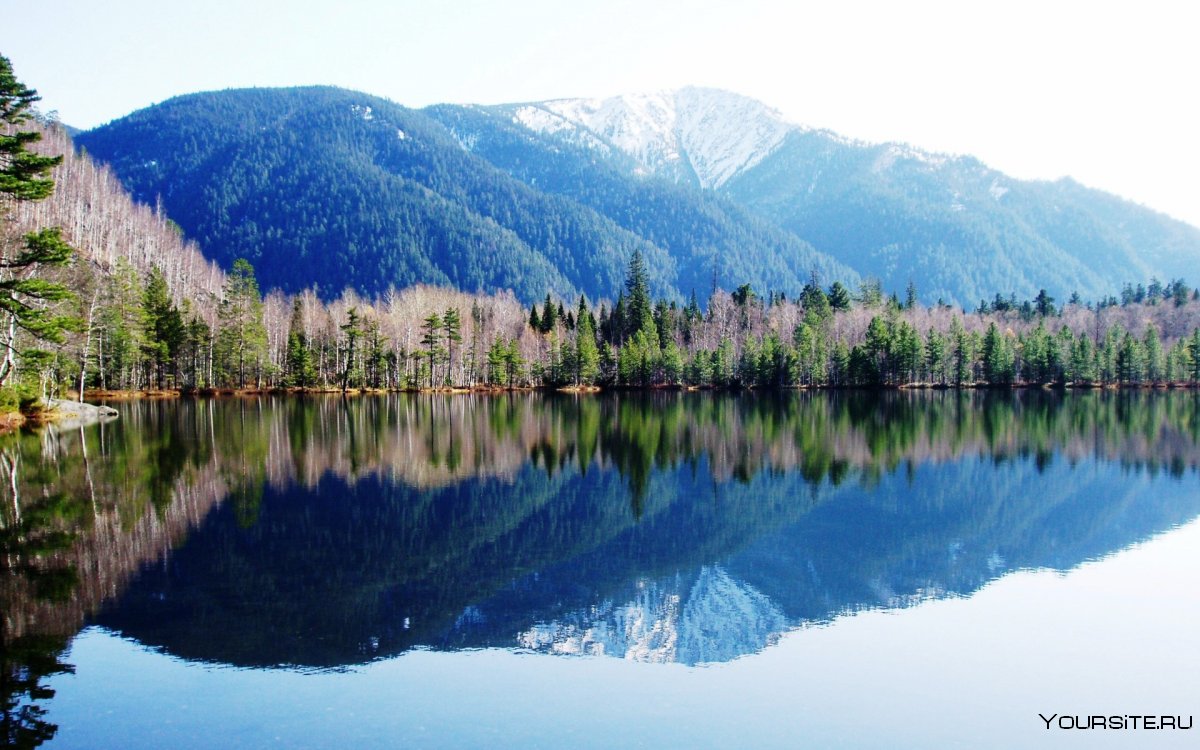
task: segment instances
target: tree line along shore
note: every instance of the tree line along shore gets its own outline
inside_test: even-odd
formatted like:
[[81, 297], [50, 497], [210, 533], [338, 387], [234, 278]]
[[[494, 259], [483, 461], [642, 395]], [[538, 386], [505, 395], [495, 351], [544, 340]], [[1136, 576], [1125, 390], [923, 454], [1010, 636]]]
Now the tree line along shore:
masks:
[[0, 413], [52, 396], [232, 392], [664, 388], [833, 388], [1070, 386], [1075, 387], [1194, 387], [1200, 384], [1200, 297], [1180, 279], [1131, 285], [1108, 299], [1086, 302], [1075, 296], [1061, 304], [1043, 291], [1030, 301], [1000, 294], [969, 309], [947, 304], [921, 305], [916, 282], [899, 296], [868, 280], [855, 289], [813, 277], [794, 294], [741, 287], [729, 291], [712, 286], [703, 299], [653, 299], [643, 258], [635, 251], [615, 300], [545, 298], [529, 307], [509, 292], [483, 294], [419, 285], [366, 299], [350, 289], [331, 300], [311, 289], [298, 295], [260, 292], [251, 263], [239, 259], [227, 273], [214, 264], [157, 208], [135, 203], [108, 169], [75, 150], [63, 128], [33, 112], [36, 93], [17, 82], [6, 59], [0, 57], [0, 158], [4, 172], [0, 278]]

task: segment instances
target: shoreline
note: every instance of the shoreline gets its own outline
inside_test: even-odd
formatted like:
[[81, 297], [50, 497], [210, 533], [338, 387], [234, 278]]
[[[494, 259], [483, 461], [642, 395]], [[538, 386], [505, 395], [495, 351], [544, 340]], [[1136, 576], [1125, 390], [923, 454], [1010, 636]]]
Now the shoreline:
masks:
[[1068, 383], [1062, 384], [1017, 383], [998, 385], [975, 383], [958, 385], [930, 383], [915, 383], [896, 385], [801, 385], [773, 388], [679, 384], [662, 384], [651, 386], [527, 386], [513, 387], [491, 386], [418, 388], [364, 388], [342, 389], [330, 387], [186, 388], [131, 390], [86, 390], [82, 406], [75, 392], [68, 392], [66, 399], [50, 399], [47, 407], [28, 414], [17, 411], [0, 414], [0, 435], [23, 428], [75, 422], [79, 419], [85, 424], [102, 419], [116, 418], [114, 412], [106, 403], [141, 400], [170, 400], [186, 398], [255, 398], [265, 396], [330, 396], [353, 397], [401, 393], [440, 395], [499, 395], [511, 393], [554, 393], [576, 396], [610, 393], [665, 392], [728, 392], [776, 393], [794, 391], [888, 391], [965, 390], [1020, 391], [1029, 390], [1066, 391], [1147, 391], [1200, 390], [1200, 383], [1173, 382], [1169, 383], [1126, 383], [1122, 384]]

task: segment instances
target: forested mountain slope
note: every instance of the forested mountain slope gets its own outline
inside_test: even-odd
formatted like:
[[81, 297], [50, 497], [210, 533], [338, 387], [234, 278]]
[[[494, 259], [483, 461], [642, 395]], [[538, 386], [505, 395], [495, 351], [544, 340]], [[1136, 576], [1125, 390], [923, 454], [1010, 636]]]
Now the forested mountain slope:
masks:
[[[446, 128], [426, 115], [374, 97], [334, 88], [240, 90], [182, 96], [80, 135], [78, 144], [108, 162], [138, 199], [156, 202], [216, 259], [227, 267], [238, 256], [251, 260], [264, 287], [294, 292], [316, 284], [327, 298], [349, 286], [367, 295], [420, 282], [450, 284], [468, 291], [511, 289], [528, 303], [549, 293], [566, 298], [583, 291], [593, 298], [615, 294], [634, 249], [643, 252], [653, 290], [667, 296], [684, 297], [703, 279], [702, 295], [711, 282], [712, 265], [697, 265], [695, 255], [717, 247], [729, 254], [730, 277], [797, 293], [811, 265], [849, 282], [854, 274], [811, 250], [805, 244], [731, 207], [710, 209], [706, 197], [686, 194], [661, 199], [664, 212], [681, 205], [690, 216], [714, 215], [695, 237], [650, 232], [665, 222], [688, 225], [678, 216], [639, 221], [594, 207], [569, 194], [551, 194], [515, 178], [465, 148]], [[666, 182], [654, 181], [671, 195], [677, 188]], [[646, 202], [658, 201], [651, 187]]]
[[914, 280], [924, 301], [944, 300], [970, 306], [998, 292], [1032, 298], [1042, 287], [1061, 300], [1076, 291], [1091, 300], [1115, 293], [1124, 283], [1188, 276], [1200, 261], [1200, 230], [1145, 208], [1065, 179], [1052, 183], [1015, 180], [971, 158], [933, 154], [899, 144], [867, 144], [791, 123], [760, 102], [719, 90], [688, 88], [654, 94], [626, 95], [603, 100], [569, 99], [491, 107], [516, 126], [549, 141], [584, 149], [595, 159], [627, 174], [652, 174], [727, 197], [866, 276], [879, 278], [887, 291], [901, 291]]
[[870, 145], [851, 143], [825, 132], [797, 130], [752, 170], [733, 178], [722, 192], [866, 274], [880, 278], [888, 290], [903, 289], [910, 279], [916, 281], [926, 302], [943, 299], [970, 307], [998, 292], [1030, 297], [1043, 287], [1061, 301], [1077, 291], [1087, 300], [1114, 294], [1125, 282], [1193, 276], [1200, 263], [1200, 230], [1150, 210], [1070, 181], [1030, 182], [1012, 179], [972, 158], [935, 155], [896, 144]]
[[611, 150], [601, 159], [587, 146], [533, 133], [515, 121], [508, 107], [465, 107], [446, 105], [426, 109], [427, 113], [444, 124], [468, 149], [519, 180], [546, 193], [566, 197], [592, 209], [626, 229], [663, 248], [677, 261], [676, 287], [687, 295], [693, 289], [703, 298], [715, 282], [728, 290], [747, 282], [760, 292], [775, 290], [795, 294], [815, 271], [826, 284], [838, 280], [856, 287], [859, 278], [855, 272], [799, 239], [719, 194], [663, 179], [638, 175], [636, 163]]
[[265, 288], [295, 292], [315, 285], [326, 299], [349, 287], [369, 295], [421, 282], [452, 285], [469, 292], [511, 289], [526, 303], [552, 296], [614, 297], [634, 249], [643, 252], [653, 293], [677, 299], [749, 283], [759, 292], [797, 293], [814, 271], [825, 285], [837, 279], [854, 287], [864, 277], [879, 278], [885, 291], [902, 293], [911, 280], [926, 303], [941, 300], [970, 308], [998, 293], [1031, 299], [1043, 288], [1061, 302], [1077, 291], [1086, 299], [1104, 299], [1129, 282], [1185, 278], [1200, 266], [1200, 229], [1066, 179], [1051, 183], [1014, 180], [970, 157], [940, 156], [897, 144], [865, 144], [787, 122], [763, 104], [726, 92], [692, 88], [652, 95], [488, 106], [438, 106], [416, 111], [364, 94], [330, 87], [234, 90], [178, 97], [80, 135], [77, 143], [112, 166], [137, 199], [161, 206], [211, 256], [227, 268], [237, 256], [252, 261]]

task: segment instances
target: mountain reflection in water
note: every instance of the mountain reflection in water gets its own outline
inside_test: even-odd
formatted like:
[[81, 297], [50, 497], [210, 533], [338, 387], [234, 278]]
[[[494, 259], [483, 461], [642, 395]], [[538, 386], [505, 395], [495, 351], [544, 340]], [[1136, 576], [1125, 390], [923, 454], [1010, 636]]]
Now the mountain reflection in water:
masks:
[[766, 648], [786, 631], [868, 608], [903, 607], [933, 597], [967, 595], [1010, 570], [1039, 567], [1068, 569], [1185, 523], [1200, 514], [1200, 399], [1195, 392], [1022, 392], [799, 393], [779, 395], [670, 393], [573, 397], [537, 395], [231, 399], [123, 404], [119, 422], [69, 434], [10, 436], [1, 446], [4, 486], [16, 488], [27, 518], [41, 496], [71, 498], [48, 523], [70, 533], [71, 547], [39, 559], [34, 568], [74, 570], [73, 594], [46, 600], [11, 570], [5, 584], [6, 638], [49, 632], [68, 638], [88, 621], [184, 659], [260, 667], [337, 668], [416, 648], [453, 649], [497, 646], [560, 654], [592, 654], [691, 664], [725, 661]]

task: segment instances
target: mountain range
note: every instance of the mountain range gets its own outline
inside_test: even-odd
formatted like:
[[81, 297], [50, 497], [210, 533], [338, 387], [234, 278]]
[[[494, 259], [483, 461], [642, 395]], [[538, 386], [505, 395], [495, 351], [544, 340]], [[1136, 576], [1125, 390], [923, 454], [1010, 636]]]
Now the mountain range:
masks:
[[736, 94], [697, 87], [653, 94], [498, 105], [441, 105], [416, 110], [358, 92], [326, 87], [230, 90], [177, 97], [76, 136], [77, 144], [112, 167], [137, 199], [161, 207], [222, 266], [242, 256], [254, 263], [263, 286], [293, 292], [312, 287], [328, 298], [348, 287], [368, 295], [419, 282], [450, 284], [468, 291], [512, 290], [524, 301], [586, 293], [592, 299], [616, 296], [634, 250], [644, 255], [653, 293], [675, 299], [748, 283], [761, 295], [769, 290], [794, 295], [813, 276], [854, 286], [871, 277], [893, 292], [914, 281], [922, 298], [969, 306], [999, 294], [1030, 298], [1043, 288], [1061, 301], [1074, 292], [1093, 299], [1116, 293], [1124, 283], [1184, 277], [1200, 263], [1200, 229], [1066, 179], [1053, 182], [1016, 181], [970, 157], [933, 154], [900, 144], [866, 144], [788, 122], [768, 106]]

